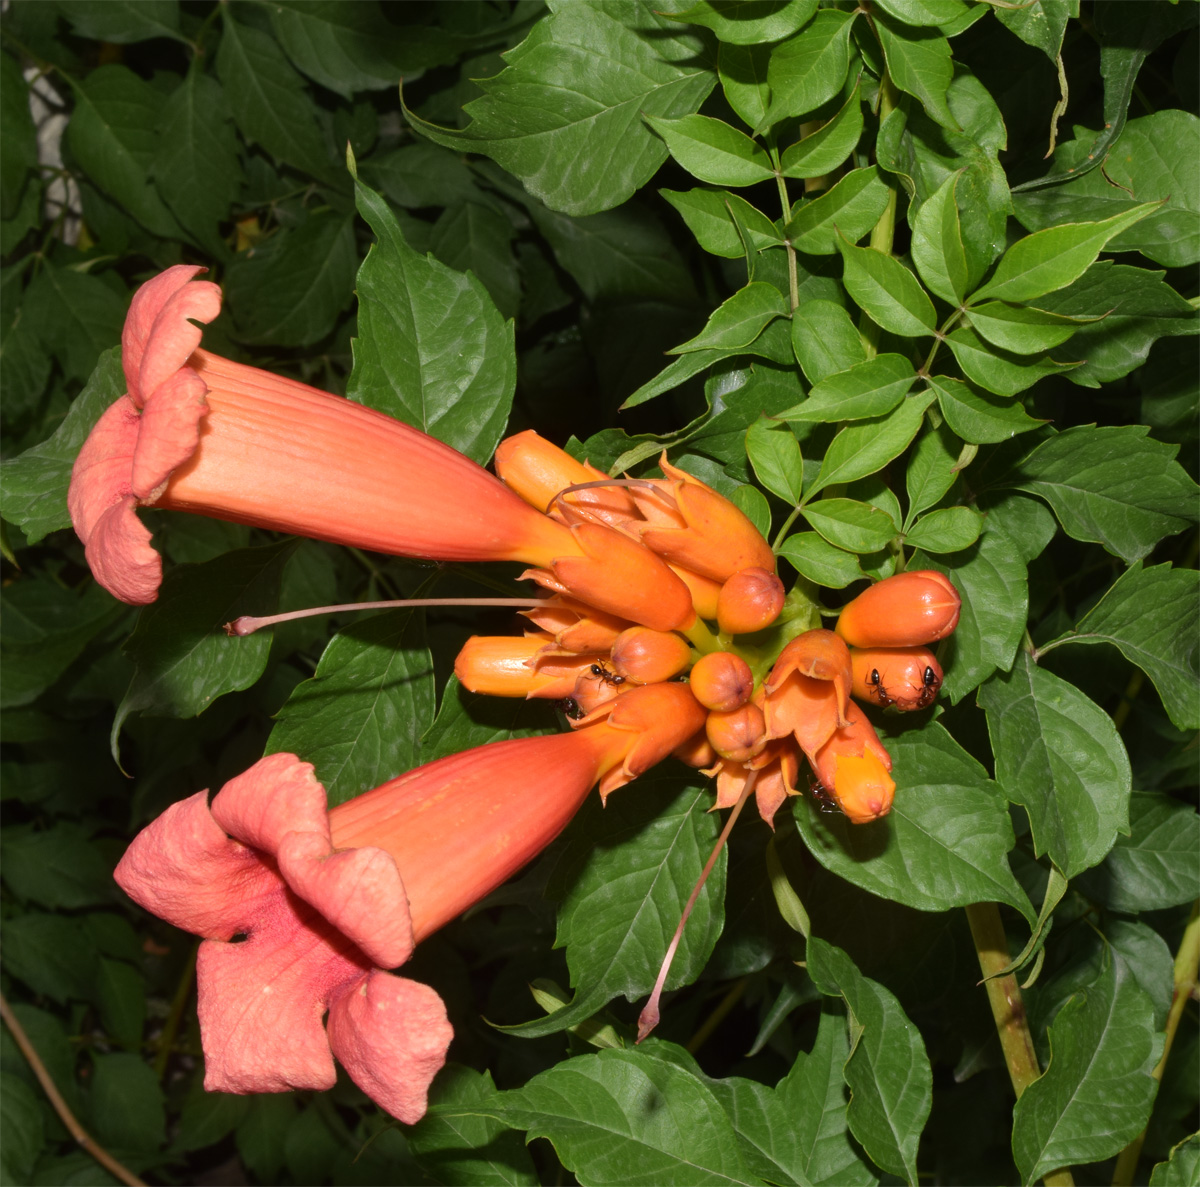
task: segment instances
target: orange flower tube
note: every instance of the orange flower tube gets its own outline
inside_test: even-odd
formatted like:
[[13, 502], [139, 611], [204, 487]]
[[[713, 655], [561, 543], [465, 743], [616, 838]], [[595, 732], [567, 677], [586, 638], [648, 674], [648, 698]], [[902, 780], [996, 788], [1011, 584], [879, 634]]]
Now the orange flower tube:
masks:
[[122, 335], [122, 359], [129, 391], [104, 412], [75, 461], [68, 498], [71, 515], [96, 578], [118, 598], [137, 605], [154, 601], [161, 578], [161, 561], [134, 510], [138, 505], [170, 508], [395, 554], [449, 560], [515, 560], [541, 565], [579, 552], [568, 530], [530, 507], [484, 469], [446, 445], [394, 419], [343, 398], [198, 350], [202, 332], [193, 322], [210, 322], [220, 310], [220, 290], [212, 283], [193, 280], [201, 268], [177, 264], [142, 286], [134, 296]]
[[960, 595], [948, 578], [939, 572], [915, 570], [904, 572], [877, 582], [844, 607], [834, 629], [850, 645], [861, 648], [918, 646], [933, 643], [952, 633], [958, 622], [961, 603]]
[[888, 814], [893, 801], [896, 786], [889, 773], [892, 765], [890, 757], [861, 709], [851, 702], [848, 715], [849, 724], [835, 732], [830, 739], [810, 760], [821, 788], [853, 823], [867, 823]]

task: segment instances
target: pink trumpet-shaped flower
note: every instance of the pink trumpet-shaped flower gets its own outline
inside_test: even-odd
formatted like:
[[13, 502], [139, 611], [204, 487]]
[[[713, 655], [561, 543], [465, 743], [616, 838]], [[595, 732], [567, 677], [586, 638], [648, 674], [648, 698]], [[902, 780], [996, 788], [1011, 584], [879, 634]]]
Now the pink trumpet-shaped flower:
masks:
[[221, 295], [216, 284], [193, 279], [202, 268], [177, 264], [143, 285], [134, 296], [122, 335], [122, 357], [128, 389], [100, 418], [77, 458], [67, 501], [95, 577], [118, 598], [137, 605], [154, 601], [161, 579], [161, 561], [134, 509], [139, 505], [176, 509], [396, 554], [446, 560], [513, 560], [544, 566], [581, 552], [568, 529], [528, 505], [484, 469], [446, 445], [390, 417], [303, 384], [199, 350], [201, 331], [193, 322], [210, 322], [220, 311]]
[[440, 998], [428, 987], [384, 971], [406, 962], [416, 943], [480, 900], [548, 845], [567, 824], [599, 777], [616, 787], [697, 731], [692, 714], [662, 714], [660, 687], [682, 702], [692, 700], [683, 685], [636, 689], [625, 698], [648, 709], [588, 725], [572, 733], [494, 743], [440, 759], [327, 811], [325, 793], [310, 765], [287, 753], [271, 755], [225, 785], [210, 803], [205, 791], [172, 806], [137, 836], [116, 868], [116, 880], [132, 899], [170, 923], [204, 937], [197, 959], [198, 1006], [209, 1090], [242, 1093], [331, 1088], [335, 1079], [334, 1056], [381, 1107], [407, 1123], [423, 1116], [429, 1083], [443, 1063], [453, 1034]]

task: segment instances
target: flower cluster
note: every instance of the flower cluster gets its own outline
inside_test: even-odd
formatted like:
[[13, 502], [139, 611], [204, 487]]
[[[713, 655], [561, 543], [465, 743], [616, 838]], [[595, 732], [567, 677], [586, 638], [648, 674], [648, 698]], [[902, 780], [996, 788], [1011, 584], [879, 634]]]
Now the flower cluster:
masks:
[[97, 581], [130, 604], [152, 603], [161, 582], [161, 562], [137, 508], [170, 508], [400, 555], [441, 560], [516, 560], [547, 594], [524, 612], [531, 626], [523, 637], [472, 637], [456, 660], [459, 679], [474, 692], [558, 700], [572, 722], [568, 733], [491, 744], [432, 762], [329, 811], [312, 768], [290, 753], [266, 757], [209, 800], [203, 792], [171, 808], [138, 835], [116, 871], [122, 888], [150, 911], [203, 937], [197, 969], [207, 1088], [241, 1092], [329, 1087], [336, 1057], [365, 1092], [402, 1121], [416, 1121], [453, 1035], [435, 991], [386, 971], [406, 962], [416, 943], [487, 895], [558, 836], [597, 782], [603, 798], [672, 753], [717, 777], [717, 807], [732, 805], [751, 789], [768, 824], [809, 763], [820, 799], [860, 823], [883, 817], [892, 803], [891, 759], [853, 697], [908, 710], [930, 704], [942, 678], [928, 645], [948, 635], [958, 621], [958, 594], [940, 573], [904, 573], [876, 584], [842, 610], [835, 631], [809, 628], [819, 607], [791, 613], [770, 546], [736, 505], [662, 457], [662, 479], [613, 479], [529, 432], [507, 439], [496, 452], [497, 477], [442, 443], [370, 408], [201, 350], [199, 326], [220, 311], [220, 290], [179, 265], [141, 286], [129, 311], [121, 345], [128, 391], [102, 415], [75, 462], [69, 496], [70, 513]]

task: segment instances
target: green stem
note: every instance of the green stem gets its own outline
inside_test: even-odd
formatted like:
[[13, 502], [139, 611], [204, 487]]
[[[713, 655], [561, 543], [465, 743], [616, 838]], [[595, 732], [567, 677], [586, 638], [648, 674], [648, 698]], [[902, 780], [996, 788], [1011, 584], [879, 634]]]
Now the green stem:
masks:
[[158, 1038], [154, 1069], [157, 1078], [160, 1083], [164, 1082], [176, 1035], [180, 1026], [184, 1009], [190, 997], [195, 975], [196, 958], [200, 941], [197, 940], [192, 946], [187, 963], [179, 980], [170, 1008], [166, 1022]]
[[802, 509], [802, 505], [797, 505], [790, 513], [785, 520], [776, 536], [772, 547], [772, 551], [777, 554], [784, 539], [800, 514]]
[[[897, 189], [892, 185], [885, 209], [871, 232], [870, 247], [886, 255], [890, 255], [893, 249], [898, 196]], [[895, 108], [899, 98], [899, 93], [886, 68], [880, 80], [878, 115], [880, 126]], [[864, 311], [859, 320], [859, 328], [869, 359], [877, 354], [880, 328]]]
[[[1174, 970], [1174, 994], [1167, 1021], [1163, 1053], [1151, 1075], [1161, 1083], [1167, 1059], [1185, 1007], [1195, 991], [1200, 974], [1200, 900], [1193, 904], [1191, 917], [1176, 956]], [[1146, 1134], [1144, 1129], [1118, 1156], [1112, 1181], [1113, 1187], [1130, 1187], [1134, 1180], [1134, 1175]]]
[[719, 637], [710, 630], [705, 622], [697, 615], [693, 624], [689, 627], [680, 631], [702, 655], [724, 650], [723, 645]]
[[[794, 312], [799, 303], [798, 269], [795, 251], [789, 239], [785, 243], [789, 282], [790, 307]], [[782, 224], [786, 228], [791, 216], [791, 205], [788, 197], [785, 179], [779, 170], [778, 159], [775, 163], [776, 169], [775, 176], [781, 204]]]
[[[976, 903], [965, 908], [1002, 1050], [1017, 1099], [1042, 1074], [1028, 1025], [1020, 987], [1014, 974], [995, 975], [1010, 963], [1008, 943], [997, 905], [993, 903]], [[1074, 1187], [1070, 1171], [1062, 1170], [1046, 1176], [1043, 1181], [1049, 1187]]]

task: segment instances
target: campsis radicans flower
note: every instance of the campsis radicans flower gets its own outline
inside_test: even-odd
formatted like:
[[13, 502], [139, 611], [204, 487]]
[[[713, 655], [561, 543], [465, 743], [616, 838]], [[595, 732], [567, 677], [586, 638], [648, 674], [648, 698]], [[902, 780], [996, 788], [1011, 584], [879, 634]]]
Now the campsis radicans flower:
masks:
[[852, 692], [854, 696], [882, 707], [893, 706], [902, 712], [923, 709], [933, 703], [944, 679], [943, 671], [936, 657], [927, 647], [850, 649], [853, 677]]
[[332, 1088], [335, 1055], [356, 1083], [386, 1111], [411, 1124], [424, 1114], [429, 1083], [442, 1065], [453, 1034], [443, 1004], [433, 989], [385, 971], [407, 962], [415, 944], [479, 901], [547, 846], [567, 824], [599, 778], [610, 791], [658, 760], [699, 728], [686, 687], [661, 685], [629, 694], [630, 710], [604, 713], [576, 732], [493, 743], [430, 763], [330, 810], [311, 766], [289, 753], [271, 754], [225, 785], [210, 802], [204, 791], [170, 807], [135, 838], [116, 869], [116, 880], [132, 899], [170, 923], [204, 937], [197, 958], [198, 1006], [209, 1090], [240, 1093]]
[[960, 595], [948, 578], [939, 572], [930, 570], [910, 570], [884, 579], [871, 586], [842, 609], [835, 628], [837, 634], [852, 646], [860, 648], [919, 646], [933, 643], [951, 634], [958, 622], [961, 605]]

